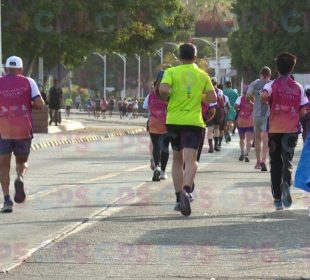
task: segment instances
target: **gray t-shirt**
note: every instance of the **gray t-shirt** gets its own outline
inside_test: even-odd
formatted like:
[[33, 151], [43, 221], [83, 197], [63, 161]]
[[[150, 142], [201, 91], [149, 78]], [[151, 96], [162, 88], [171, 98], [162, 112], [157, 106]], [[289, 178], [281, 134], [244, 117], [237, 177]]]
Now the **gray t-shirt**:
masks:
[[250, 95], [254, 94], [255, 99], [253, 111], [253, 117], [254, 119], [261, 118], [268, 118], [270, 113], [270, 109], [268, 105], [261, 102], [260, 92], [264, 87], [267, 84], [271, 82], [272, 81], [266, 81], [258, 79], [257, 79], [249, 85], [246, 95], [248, 96], [252, 96]]

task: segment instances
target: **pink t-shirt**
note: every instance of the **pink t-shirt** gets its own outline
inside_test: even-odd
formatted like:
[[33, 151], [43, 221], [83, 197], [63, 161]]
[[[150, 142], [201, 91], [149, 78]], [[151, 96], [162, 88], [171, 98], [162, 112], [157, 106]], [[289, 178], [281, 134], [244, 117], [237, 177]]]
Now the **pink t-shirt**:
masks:
[[281, 76], [281, 77], [266, 85], [263, 90], [267, 91], [269, 96], [270, 106], [269, 129], [269, 133], [297, 133], [299, 130], [299, 112], [301, 107], [308, 104], [308, 99], [306, 95], [302, 86], [294, 80], [287, 76]]
[[158, 134], [163, 134], [167, 132], [166, 122], [167, 108], [167, 103], [163, 100], [158, 97], [154, 91], [151, 91], [148, 98], [148, 107], [150, 111], [149, 125], [149, 129], [151, 133]]
[[253, 103], [249, 102], [245, 96], [240, 96], [236, 101], [235, 105], [237, 105], [239, 109], [238, 117], [237, 121], [240, 128], [251, 127], [253, 127], [253, 117], [252, 119], [253, 111]]
[[40, 96], [39, 90], [34, 80], [30, 78], [20, 75], [7, 75], [0, 78], [0, 137], [3, 139], [19, 140], [32, 138], [32, 130], [33, 126], [32, 121], [31, 101]]

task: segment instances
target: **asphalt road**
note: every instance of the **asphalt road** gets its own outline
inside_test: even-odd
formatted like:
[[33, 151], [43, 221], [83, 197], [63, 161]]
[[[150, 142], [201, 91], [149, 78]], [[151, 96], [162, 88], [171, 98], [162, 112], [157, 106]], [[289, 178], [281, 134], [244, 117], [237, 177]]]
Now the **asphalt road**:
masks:
[[186, 219], [173, 210], [175, 200], [170, 173], [171, 161], [168, 168], [169, 180], [157, 183], [151, 182], [152, 173], [149, 168], [148, 145], [148, 135], [111, 138], [106, 141], [43, 149], [32, 153], [26, 180], [28, 195], [27, 204], [15, 207], [12, 215], [1, 215], [0, 226], [0, 270], [10, 269], [8, 274], [0, 275], [2, 279], [165, 279], [310, 279], [310, 245], [309, 238], [310, 226], [307, 209], [310, 204], [309, 197], [297, 189], [293, 191], [294, 205], [291, 209], [278, 212], [274, 212], [270, 191], [269, 174], [254, 170], [254, 160], [250, 163], [239, 162], [237, 135], [229, 146], [224, 144], [223, 152], [211, 155], [204, 153], [196, 180], [196, 199], [192, 207], [192, 216]]

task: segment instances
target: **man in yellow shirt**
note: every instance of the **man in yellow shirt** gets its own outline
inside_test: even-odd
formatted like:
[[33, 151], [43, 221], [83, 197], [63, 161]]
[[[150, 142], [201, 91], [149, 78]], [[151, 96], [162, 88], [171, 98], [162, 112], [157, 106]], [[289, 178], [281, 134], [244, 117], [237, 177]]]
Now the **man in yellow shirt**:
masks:
[[73, 100], [72, 100], [71, 96], [68, 96], [65, 101], [66, 111], [67, 116], [69, 117], [71, 108], [73, 104]]
[[[199, 68], [195, 63], [197, 56], [197, 51], [195, 45], [186, 43], [180, 46], [179, 53], [179, 57], [181, 61], [181, 65], [166, 70], [159, 89], [160, 94], [164, 99], [168, 100], [167, 117], [166, 123], [173, 151], [172, 175], [176, 193], [177, 201], [175, 210], [180, 211], [185, 216], [191, 215], [190, 194], [198, 166], [197, 157], [197, 153], [199, 145], [202, 140], [202, 132], [205, 125], [202, 116], [202, 102], [213, 103], [217, 100], [216, 94], [208, 74]], [[185, 162], [185, 170], [182, 169]]]

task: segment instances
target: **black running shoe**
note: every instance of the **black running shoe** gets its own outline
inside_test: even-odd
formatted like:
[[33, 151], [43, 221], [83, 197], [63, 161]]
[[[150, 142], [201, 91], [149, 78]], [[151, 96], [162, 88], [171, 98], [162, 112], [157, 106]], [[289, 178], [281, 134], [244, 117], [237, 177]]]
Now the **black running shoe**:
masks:
[[266, 164], [263, 162], [261, 162], [261, 172], [267, 172], [268, 170]]
[[244, 158], [245, 163], [246, 162], [250, 162], [248, 155], [245, 155]]
[[154, 170], [152, 181], [160, 181], [160, 168], [158, 167], [157, 166]]
[[243, 161], [244, 159], [244, 155], [240, 155], [239, 160], [239, 161]]
[[283, 182], [281, 185], [282, 196], [283, 204], [286, 208], [287, 208], [291, 207], [292, 203], [292, 198], [290, 192], [290, 187], [288, 183], [287, 182]]
[[23, 178], [22, 176], [18, 176], [15, 181], [14, 184], [15, 188], [15, 192], [14, 201], [17, 203], [23, 203], [25, 200], [26, 199], [26, 195], [24, 191], [24, 187]]
[[186, 216], [190, 216], [191, 214], [190, 198], [190, 194], [183, 190], [183, 191], [180, 198], [180, 210], [182, 214], [182, 215]]

